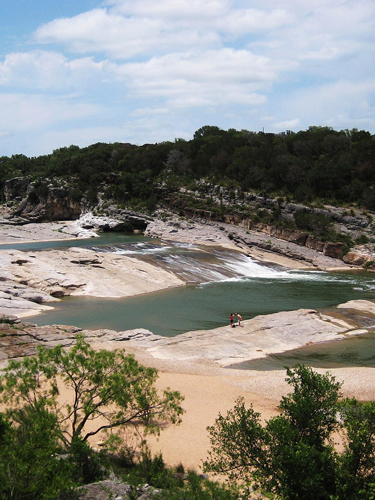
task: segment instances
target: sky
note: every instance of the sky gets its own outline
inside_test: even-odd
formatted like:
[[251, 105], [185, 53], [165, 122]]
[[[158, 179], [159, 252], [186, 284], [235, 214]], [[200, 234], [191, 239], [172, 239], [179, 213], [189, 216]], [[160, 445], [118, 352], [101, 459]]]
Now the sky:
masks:
[[305, 130], [310, 126], [329, 126], [336, 130], [356, 128], [375, 132], [375, 0], [0, 0], [0, 156], [18, 154], [38, 156], [72, 144], [84, 147], [97, 142], [141, 144], [192, 138], [196, 130], [205, 125], [213, 125], [221, 128], [278, 133], [287, 130]]

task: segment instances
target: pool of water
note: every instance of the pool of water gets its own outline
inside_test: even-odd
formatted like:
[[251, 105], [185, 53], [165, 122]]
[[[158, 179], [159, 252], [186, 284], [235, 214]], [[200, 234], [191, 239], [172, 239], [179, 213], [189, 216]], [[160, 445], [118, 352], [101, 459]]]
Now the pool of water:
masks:
[[375, 367], [375, 331], [352, 338], [307, 346], [297, 349], [282, 353], [270, 355], [264, 358], [233, 365], [227, 368], [262, 371], [281, 370], [288, 366], [294, 366], [299, 363], [306, 364], [312, 367], [317, 368], [331, 369], [341, 367]]
[[227, 324], [230, 312], [239, 312], [245, 320], [258, 315], [302, 308], [327, 308], [352, 299], [375, 299], [375, 283], [371, 275], [365, 272], [347, 273], [333, 273], [298, 271], [289, 271], [284, 268], [264, 265], [241, 253], [213, 247], [209, 248], [138, 239], [122, 243], [95, 245], [97, 251], [128, 255], [157, 264], [176, 274], [189, 283], [185, 286], [137, 296], [119, 299], [84, 297], [66, 297], [61, 302], [54, 304], [55, 310], [36, 316], [35, 321], [39, 324], [71, 324], [84, 328], [107, 328], [117, 330], [124, 330], [142, 327], [162, 336], [173, 336], [187, 331], [213, 328]]
[[[139, 235], [115, 233], [104, 233], [98, 238], [92, 239], [20, 244], [16, 248], [33, 250], [74, 246], [92, 247], [99, 252], [110, 252], [131, 256], [163, 267], [184, 279], [189, 285], [133, 297], [118, 299], [83, 297], [66, 297], [53, 305], [55, 309], [32, 318], [37, 325], [58, 324], [74, 325], [86, 329], [106, 328], [120, 331], [143, 327], [161, 336], [173, 336], [189, 331], [210, 329], [228, 324], [229, 314], [239, 312], [245, 320], [258, 315], [303, 308], [325, 309], [353, 299], [375, 299], [375, 286], [374, 275], [365, 272], [331, 273], [307, 271], [289, 271], [284, 268], [262, 264], [241, 253], [213, 247], [203, 247], [152, 240]], [[375, 334], [301, 349], [238, 366], [244, 369], [279, 369], [297, 362], [307, 362], [312, 366], [360, 365], [375, 366]]]
[[12, 249], [23, 250], [40, 250], [56, 248], [83, 247], [92, 247], [96, 245], [100, 246], [109, 245], [118, 245], [136, 242], [140, 242], [149, 241], [149, 239], [140, 234], [117, 232], [105, 232], [99, 233], [98, 237], [90, 238], [83, 238], [65, 239], [49, 241], [34, 241], [19, 243], [0, 244], [0, 250]]

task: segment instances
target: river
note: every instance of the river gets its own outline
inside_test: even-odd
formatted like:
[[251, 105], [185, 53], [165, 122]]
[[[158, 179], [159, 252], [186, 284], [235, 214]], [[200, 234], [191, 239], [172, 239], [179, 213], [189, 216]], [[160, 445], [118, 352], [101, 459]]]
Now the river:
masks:
[[[67, 297], [54, 305], [55, 310], [35, 316], [32, 320], [39, 325], [54, 324], [74, 325], [86, 329], [108, 328], [119, 331], [143, 327], [162, 336], [174, 336], [187, 331], [210, 329], [227, 324], [231, 312], [239, 312], [246, 320], [258, 315], [302, 308], [326, 309], [352, 299], [375, 299], [375, 283], [373, 275], [364, 271], [341, 273], [334, 273], [307, 271], [291, 271], [281, 267], [262, 264], [241, 253], [221, 248], [181, 244], [175, 244], [148, 239], [140, 235], [125, 235], [117, 233], [104, 233], [100, 238], [84, 240], [24, 243], [10, 247], [27, 250], [33, 250], [72, 246], [84, 246], [93, 248], [99, 252], [113, 252], [156, 263], [173, 272], [189, 283], [185, 286], [123, 299], [104, 299], [89, 297]], [[314, 366], [360, 365], [375, 366], [375, 336], [371, 334], [365, 337], [307, 348], [251, 364], [246, 364], [240, 368], [273, 369], [294, 362], [305, 361]]]

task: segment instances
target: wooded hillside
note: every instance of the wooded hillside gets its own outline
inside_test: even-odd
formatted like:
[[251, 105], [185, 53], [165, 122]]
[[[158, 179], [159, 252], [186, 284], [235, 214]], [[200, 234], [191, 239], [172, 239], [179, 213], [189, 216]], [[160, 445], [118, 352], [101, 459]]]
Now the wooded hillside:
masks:
[[215, 126], [204, 126], [195, 133], [192, 140], [177, 139], [173, 142], [165, 142], [140, 146], [124, 143], [105, 144], [100, 142], [84, 148], [73, 146], [61, 148], [48, 155], [30, 158], [18, 154], [0, 157], [0, 193], [3, 198], [5, 180], [19, 176], [29, 176], [38, 182], [41, 193], [45, 187], [44, 182], [67, 182], [78, 201], [83, 196], [94, 204], [99, 190], [107, 198], [129, 207], [142, 204], [151, 210], [156, 202], [155, 186], [164, 186], [171, 192], [182, 186], [187, 186], [203, 178], [217, 185], [225, 185], [228, 189], [251, 190], [274, 197], [281, 196], [297, 202], [308, 203], [318, 199], [326, 203], [341, 205], [353, 204], [369, 210], [375, 210], [375, 137], [368, 132], [355, 129], [336, 131], [328, 127], [311, 127], [305, 131], [276, 134], [229, 129], [225, 131]]

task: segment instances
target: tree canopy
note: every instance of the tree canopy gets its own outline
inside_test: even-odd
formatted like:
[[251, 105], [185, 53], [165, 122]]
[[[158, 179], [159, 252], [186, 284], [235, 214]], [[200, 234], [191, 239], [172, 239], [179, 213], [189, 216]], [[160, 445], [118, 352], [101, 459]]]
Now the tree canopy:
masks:
[[[375, 498], [375, 402], [360, 403], [354, 399], [342, 399], [340, 391], [341, 385], [329, 374], [320, 375], [304, 365], [298, 365], [293, 369], [287, 369], [287, 380], [294, 392], [282, 398], [280, 405], [281, 414], [269, 420], [265, 425], [261, 424], [260, 415], [252, 407], [246, 408], [243, 399], [239, 399], [233, 409], [225, 416], [219, 415], [214, 425], [208, 428], [211, 444], [209, 459], [205, 463], [205, 470], [228, 474], [230, 478], [250, 484], [264, 492], [285, 500], [345, 500], [349, 499], [370, 500]], [[335, 448], [334, 432], [342, 433], [342, 452]]]
[[355, 203], [370, 210], [375, 210], [375, 137], [366, 131], [356, 129], [336, 131], [329, 127], [311, 127], [303, 131], [277, 134], [230, 129], [226, 131], [216, 126], [206, 125], [197, 130], [190, 141], [177, 139], [173, 142], [164, 142], [139, 146], [126, 143], [99, 143], [83, 148], [74, 145], [58, 149], [47, 155], [31, 158], [18, 154], [8, 157], [0, 157], [0, 193], [6, 180], [18, 176], [26, 176], [51, 182], [66, 181], [79, 196], [85, 196], [88, 201], [94, 202], [99, 191], [116, 202], [134, 206], [140, 203], [151, 207], [155, 202], [155, 188], [183, 186], [203, 178], [219, 183], [233, 183], [243, 190], [255, 190], [265, 193], [286, 195], [299, 202], [309, 202], [317, 198], [330, 200], [336, 203]]
[[[183, 412], [181, 404], [183, 398], [178, 392], [167, 390], [159, 393], [155, 387], [157, 373], [155, 369], [142, 366], [134, 357], [119, 350], [95, 350], [79, 335], [74, 346], [67, 351], [60, 345], [51, 349], [39, 348], [37, 356], [24, 358], [20, 361], [11, 360], [0, 378], [0, 401], [6, 404], [8, 417], [13, 418], [22, 410], [35, 414], [47, 411], [53, 413], [56, 417], [61, 439], [67, 447], [71, 446], [75, 439], [80, 438], [83, 442], [102, 431], [114, 429], [132, 424], [144, 427], [147, 431], [156, 432], [167, 422], [178, 423]], [[62, 385], [68, 390], [68, 401], [63, 401], [59, 398]]]

